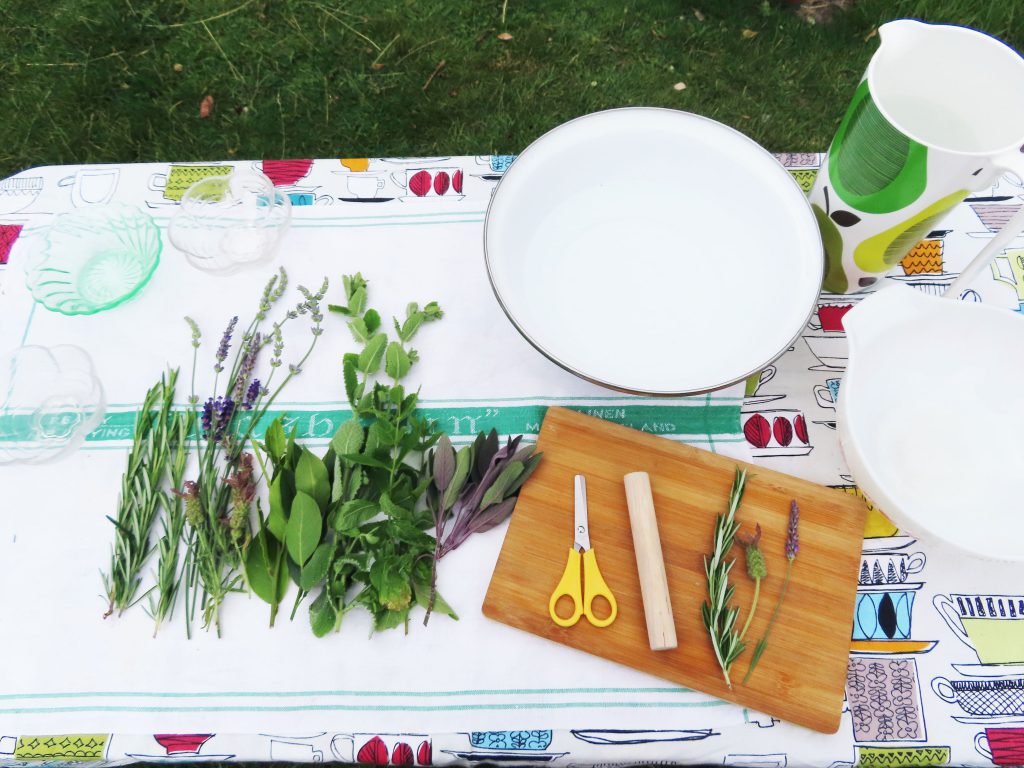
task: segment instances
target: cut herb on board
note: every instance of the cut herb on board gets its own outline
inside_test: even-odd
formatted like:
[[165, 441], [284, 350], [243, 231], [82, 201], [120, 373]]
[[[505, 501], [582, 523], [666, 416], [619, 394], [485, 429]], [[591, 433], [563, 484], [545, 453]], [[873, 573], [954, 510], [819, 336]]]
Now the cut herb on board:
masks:
[[736, 512], [742, 500], [748, 473], [737, 468], [730, 494], [726, 513], [717, 515], [714, 532], [712, 552], [710, 558], [705, 554], [704, 562], [708, 591], [708, 600], [702, 606], [702, 619], [709, 636], [726, 684], [731, 689], [730, 669], [744, 649], [743, 641], [735, 628], [739, 613], [739, 608], [731, 604], [735, 589], [729, 582], [729, 576], [736, 559], [727, 559], [740, 525], [735, 519]]
[[779, 596], [770, 618], [764, 634], [754, 649], [747, 672], [743, 680], [744, 685], [748, 682], [761, 657], [767, 648], [768, 640], [777, 619], [790, 582], [793, 566], [799, 550], [799, 507], [795, 499], [791, 503], [785, 550], [787, 561], [786, 572]]

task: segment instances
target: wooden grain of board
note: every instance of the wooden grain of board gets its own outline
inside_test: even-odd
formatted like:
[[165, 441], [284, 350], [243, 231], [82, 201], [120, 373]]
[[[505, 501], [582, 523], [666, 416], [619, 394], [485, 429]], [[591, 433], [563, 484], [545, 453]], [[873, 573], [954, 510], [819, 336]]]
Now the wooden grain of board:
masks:
[[[747, 490], [737, 518], [749, 534], [759, 522], [769, 575], [762, 583], [760, 605], [747, 637], [747, 650], [733, 667], [734, 690], [727, 689], [699, 615], [707, 590], [702, 557], [711, 547], [715, 514], [724, 511], [738, 461], [561, 408], [549, 408], [537, 442], [545, 458], [522, 490], [482, 607], [485, 616], [523, 630], [818, 731], [832, 733], [838, 729], [842, 709], [866, 506], [854, 496], [750, 464]], [[679, 644], [677, 649], [654, 652], [649, 648], [622, 476], [637, 470], [650, 474]], [[560, 628], [548, 616], [548, 599], [562, 573], [573, 538], [573, 476], [586, 474], [591, 541], [601, 570], [618, 603], [618, 619], [606, 629], [593, 628], [584, 618], [574, 627]], [[768, 646], [747, 686], [741, 684], [751, 652], [763, 633], [787, 568], [784, 547], [791, 499], [800, 503], [800, 548], [790, 586]], [[741, 613], [737, 626], [745, 621], [754, 586], [746, 574], [742, 549], [738, 544], [733, 551], [738, 560], [731, 575]]]

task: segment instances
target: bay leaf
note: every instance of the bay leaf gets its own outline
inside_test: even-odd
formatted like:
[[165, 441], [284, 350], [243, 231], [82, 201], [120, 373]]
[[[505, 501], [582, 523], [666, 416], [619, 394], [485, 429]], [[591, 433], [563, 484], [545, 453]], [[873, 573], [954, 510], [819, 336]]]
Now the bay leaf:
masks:
[[286, 528], [285, 541], [289, 555], [295, 563], [301, 566], [307, 562], [320, 541], [322, 530], [322, 518], [319, 506], [313, 498], [299, 489], [295, 496]]
[[302, 492], [313, 498], [320, 510], [325, 510], [330, 499], [330, 485], [327, 470], [322, 460], [306, 448], [303, 447], [295, 469], [295, 485], [296, 491]]

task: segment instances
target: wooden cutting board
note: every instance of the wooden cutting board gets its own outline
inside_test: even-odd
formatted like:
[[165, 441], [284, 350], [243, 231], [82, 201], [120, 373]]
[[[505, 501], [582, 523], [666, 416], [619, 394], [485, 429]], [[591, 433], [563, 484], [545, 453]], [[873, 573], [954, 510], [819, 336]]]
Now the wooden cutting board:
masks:
[[[715, 515], [724, 511], [738, 461], [561, 408], [549, 408], [537, 442], [545, 458], [521, 492], [482, 608], [486, 616], [523, 630], [818, 731], [832, 733], [838, 730], [842, 708], [866, 509], [857, 497], [750, 464], [746, 493], [737, 516], [747, 534], [760, 522], [768, 576], [762, 583], [760, 603], [746, 640], [748, 649], [732, 667], [733, 691], [726, 687], [701, 620], [700, 607], [707, 595], [702, 556], [711, 549]], [[649, 647], [622, 476], [633, 471], [647, 471], [650, 476], [679, 644], [675, 650], [652, 652]], [[591, 540], [601, 571], [618, 602], [618, 619], [604, 630], [591, 626], [584, 617], [572, 628], [560, 628], [549, 619], [548, 600], [561, 576], [573, 538], [573, 478], [578, 472], [586, 475]], [[784, 548], [791, 499], [800, 503], [800, 547], [790, 586], [768, 646], [747, 686], [741, 685], [753, 647], [762, 636], [780, 589], [787, 564]], [[737, 543], [731, 581], [736, 587], [734, 603], [742, 608], [737, 626], [745, 621], [754, 586], [746, 574], [743, 550]]]

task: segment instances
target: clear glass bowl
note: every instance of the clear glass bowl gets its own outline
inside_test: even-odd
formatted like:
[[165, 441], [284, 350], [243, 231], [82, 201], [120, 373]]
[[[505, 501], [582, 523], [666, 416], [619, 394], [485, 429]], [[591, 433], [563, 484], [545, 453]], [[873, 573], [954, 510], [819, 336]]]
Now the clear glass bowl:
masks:
[[35, 300], [51, 311], [67, 315], [89, 315], [118, 306], [137, 294], [150, 278], [158, 264], [162, 246], [160, 232], [152, 217], [135, 207], [121, 204], [110, 204], [59, 215], [45, 231], [40, 251], [26, 261], [26, 283]]
[[105, 412], [104, 392], [87, 351], [72, 345], [51, 346], [21, 346], [0, 360], [0, 465], [18, 463], [42, 463], [55, 460], [76, 450], [90, 431], [100, 424]]
[[208, 273], [226, 275], [270, 260], [290, 221], [291, 204], [287, 196], [277, 191], [268, 177], [256, 171], [240, 170], [224, 176], [206, 178], [195, 183], [184, 193], [180, 206], [172, 219], [169, 233], [172, 244], [183, 252], [191, 265]]

